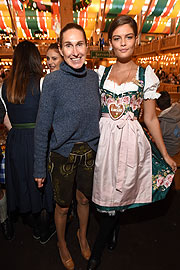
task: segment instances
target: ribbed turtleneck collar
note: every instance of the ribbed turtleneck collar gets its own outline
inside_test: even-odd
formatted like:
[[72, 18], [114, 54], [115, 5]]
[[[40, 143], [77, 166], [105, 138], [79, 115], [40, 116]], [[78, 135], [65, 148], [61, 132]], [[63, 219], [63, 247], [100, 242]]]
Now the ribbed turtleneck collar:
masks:
[[85, 64], [79, 69], [75, 69], [70, 66], [69, 66], [65, 61], [61, 63], [60, 66], [60, 70], [61, 70], [74, 76], [81, 77], [85, 76], [87, 72]]

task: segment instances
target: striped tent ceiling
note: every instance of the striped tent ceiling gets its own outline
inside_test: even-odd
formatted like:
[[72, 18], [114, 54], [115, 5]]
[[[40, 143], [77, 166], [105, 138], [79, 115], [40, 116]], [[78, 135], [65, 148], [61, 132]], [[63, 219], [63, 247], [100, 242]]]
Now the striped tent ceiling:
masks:
[[[142, 31], [144, 33], [169, 33], [171, 20], [174, 17], [176, 21], [176, 28], [178, 28], [180, 21], [180, 0], [105, 0], [74, 0], [73, 9], [74, 9], [73, 14], [74, 22], [82, 25], [86, 32], [88, 39], [97, 26], [102, 19], [100, 11], [104, 9], [104, 4], [106, 1], [105, 20], [103, 31], [107, 31], [110, 23], [118, 14], [127, 14], [134, 17], [142, 12], [142, 16], [147, 12], [147, 16]], [[65, 0], [0, 0], [0, 33], [8, 34], [12, 33], [14, 28], [17, 28], [17, 33], [19, 38], [45, 37], [50, 38], [58, 38], [60, 27], [60, 19], [59, 6], [61, 1], [67, 1]], [[13, 27], [7, 4], [8, 2], [12, 12], [11, 12], [16, 25]], [[148, 14], [147, 11], [148, 5], [149, 7]]]

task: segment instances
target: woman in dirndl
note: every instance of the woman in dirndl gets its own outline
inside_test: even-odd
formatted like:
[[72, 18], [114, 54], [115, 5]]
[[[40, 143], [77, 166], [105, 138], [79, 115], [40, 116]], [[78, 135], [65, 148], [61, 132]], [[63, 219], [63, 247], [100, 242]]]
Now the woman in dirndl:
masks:
[[[110, 44], [117, 59], [115, 64], [107, 68], [100, 66], [99, 70], [102, 116], [100, 122], [100, 139], [96, 158], [92, 199], [97, 209], [101, 214], [100, 228], [93, 248], [91, 257], [88, 263], [87, 270], [97, 269], [100, 263], [103, 250], [106, 244], [113, 242], [114, 237], [117, 237], [118, 228], [117, 223], [119, 215], [118, 213], [127, 209], [133, 208], [151, 203], [155, 201], [164, 199], [171, 185], [175, 170], [177, 169], [176, 164], [168, 154], [163, 141], [159, 124], [155, 110], [155, 100], [161, 95], [156, 92], [159, 85], [159, 80], [150, 66], [145, 69], [135, 64], [132, 57], [137, 39], [137, 24], [130, 16], [122, 15], [114, 19], [110, 26], [108, 34]], [[148, 130], [148, 133], [143, 129], [138, 120], [142, 102], [144, 109], [144, 122]], [[110, 245], [110, 250], [114, 247]]]
[[[8, 210], [9, 214], [20, 214], [24, 221], [33, 227], [33, 238], [40, 240], [40, 244], [45, 244], [56, 231], [53, 221], [53, 212], [54, 208], [53, 193], [50, 178], [47, 178], [44, 188], [40, 190], [34, 180], [33, 174], [34, 156], [34, 128], [35, 128], [37, 112], [39, 107], [40, 94], [40, 85], [41, 77], [43, 77], [43, 70], [40, 53], [34, 43], [27, 41], [23, 41], [18, 44], [14, 51], [12, 67], [8, 78], [4, 82], [2, 88], [2, 98], [6, 107], [7, 112], [6, 117], [8, 116], [12, 127], [8, 132], [5, 155], [6, 155], [5, 164], [5, 172]], [[52, 218], [52, 227], [50, 221]]]

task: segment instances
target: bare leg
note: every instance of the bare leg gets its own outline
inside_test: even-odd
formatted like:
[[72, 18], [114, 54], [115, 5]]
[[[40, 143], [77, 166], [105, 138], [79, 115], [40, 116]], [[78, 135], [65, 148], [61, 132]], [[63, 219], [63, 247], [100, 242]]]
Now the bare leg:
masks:
[[62, 208], [57, 204], [56, 203], [55, 214], [55, 221], [57, 234], [58, 242], [58, 247], [59, 247], [62, 258], [66, 261], [71, 258], [71, 257], [66, 245], [65, 236], [66, 223], [67, 219], [68, 208]]
[[89, 202], [87, 198], [85, 197], [83, 193], [78, 190], [76, 191], [77, 205], [77, 211], [79, 219], [80, 228], [79, 231], [79, 235], [82, 249], [86, 250], [89, 249], [89, 248], [86, 236], [87, 230], [88, 221], [89, 215]]

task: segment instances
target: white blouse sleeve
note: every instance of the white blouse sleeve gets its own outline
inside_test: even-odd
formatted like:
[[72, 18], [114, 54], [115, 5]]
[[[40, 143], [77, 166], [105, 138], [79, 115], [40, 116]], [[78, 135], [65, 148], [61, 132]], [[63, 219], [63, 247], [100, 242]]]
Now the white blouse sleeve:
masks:
[[104, 66], [100, 65], [98, 71], [97, 71], [99, 78], [99, 84], [100, 86], [100, 82], [102, 78], [105, 68]]
[[42, 89], [44, 78], [45, 77], [41, 77], [40, 82], [40, 91], [42, 94]]
[[158, 88], [160, 83], [158, 78], [154, 72], [150, 65], [149, 64], [146, 68], [145, 73], [145, 78], [144, 95], [144, 99], [158, 99], [160, 96], [160, 94], [156, 92]]

